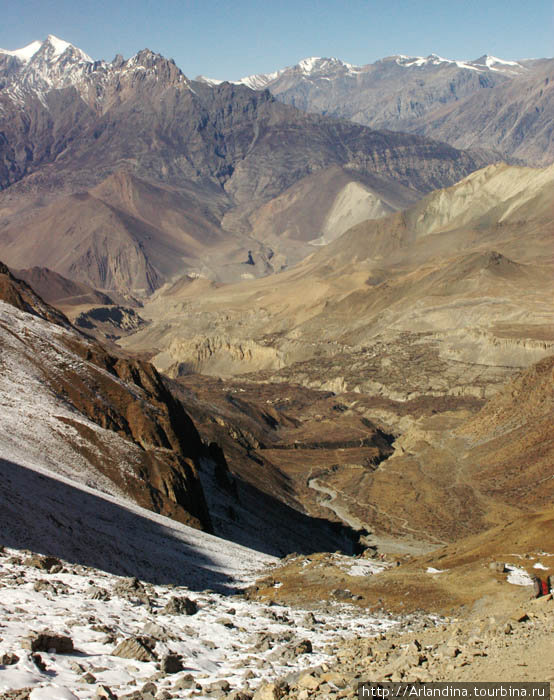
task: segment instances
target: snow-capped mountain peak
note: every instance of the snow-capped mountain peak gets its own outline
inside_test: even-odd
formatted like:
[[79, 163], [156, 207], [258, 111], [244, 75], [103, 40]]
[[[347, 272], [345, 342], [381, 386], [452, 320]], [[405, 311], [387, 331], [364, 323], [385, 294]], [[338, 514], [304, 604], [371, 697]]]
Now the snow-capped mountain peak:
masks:
[[91, 70], [94, 64], [93, 59], [80, 49], [68, 42], [51, 34], [41, 41], [35, 41], [21, 49], [11, 50], [0, 49], [0, 76], [3, 80], [5, 88], [5, 93], [20, 104], [27, 93], [35, 93], [44, 104], [44, 93], [51, 89], [62, 88], [77, 84], [87, 72]]
[[[275, 80], [290, 69], [286, 68], [275, 72], [266, 74], [254, 74], [243, 78], [237, 81], [233, 81], [235, 84], [244, 85], [252, 89], [257, 90], [264, 89], [267, 85]], [[206, 79], [207, 83], [210, 79]]]
[[70, 43], [56, 37], [56, 36], [49, 34], [45, 42], [53, 51], [53, 56], [58, 56], [64, 53], [67, 48], [72, 45]]
[[497, 71], [519, 73], [528, 70], [522, 65], [515, 61], [506, 60], [490, 55], [485, 54], [479, 58], [470, 62], [474, 65], [484, 66], [490, 70]]
[[309, 57], [299, 61], [298, 66], [302, 72], [309, 73], [313, 72], [313, 71], [318, 65], [321, 61], [326, 60], [320, 57]]
[[[394, 63], [403, 68], [415, 68], [437, 70], [455, 67], [475, 72], [494, 72], [514, 75], [526, 71], [525, 67], [515, 61], [501, 59], [490, 55], [485, 55], [478, 59], [472, 60], [448, 59], [436, 53], [432, 53], [427, 56], [412, 56], [399, 54], [382, 59], [374, 64], [369, 64], [361, 66], [351, 64], [335, 57], [323, 57], [313, 56], [302, 59], [295, 65], [286, 67], [270, 73], [253, 74], [232, 82], [258, 90], [273, 87], [277, 81], [287, 80], [287, 84], [295, 79], [308, 80], [332, 80], [336, 78], [350, 78], [371, 72], [375, 66]], [[216, 81], [201, 75], [198, 79], [210, 85], [219, 84], [220, 80]]]
[[19, 49], [13, 50], [0, 49], [0, 54], [4, 54], [18, 58], [23, 63], [27, 64], [39, 54], [50, 60], [54, 60], [60, 58], [69, 48], [84, 60], [88, 62], [94, 61], [87, 54], [70, 43], [50, 34], [42, 41], [36, 40], [24, 47]]
[[224, 80], [216, 79], [207, 77], [202, 75], [198, 75], [195, 79], [195, 81], [207, 84], [211, 87], [217, 86], [225, 82]]
[[406, 68], [415, 67], [441, 66], [454, 65], [462, 69], [485, 72], [490, 70], [499, 72], [512, 73], [520, 73], [526, 69], [521, 65], [514, 61], [509, 61], [488, 55], [484, 55], [475, 60], [462, 60], [445, 58], [435, 53], [432, 53], [426, 57], [400, 55], [393, 57], [396, 63], [401, 66]]
[[315, 75], [323, 73], [342, 71], [343, 72], [359, 71], [360, 68], [335, 57], [310, 57], [301, 60], [294, 68], [307, 75]]
[[413, 56], [399, 55], [395, 57], [395, 62], [400, 66], [406, 68], [415, 67], [422, 68], [430, 66], [451, 65], [456, 65], [457, 67], [472, 70], [481, 70], [469, 62], [458, 60], [445, 58], [435, 53], [432, 53], [425, 57], [419, 56]]
[[[287, 67], [271, 73], [263, 74], [254, 74], [232, 82], [239, 84], [258, 90], [266, 88], [270, 84], [279, 78], [289, 74], [300, 75], [309, 79], [331, 74], [338, 74], [357, 73], [361, 71], [361, 68], [348, 63], [334, 57], [308, 57], [299, 61], [296, 65]], [[210, 84], [212, 81], [208, 78], [202, 78], [204, 82]]]
[[85, 102], [97, 109], [101, 109], [110, 102], [110, 89], [122, 78], [126, 84], [131, 84], [138, 74], [160, 84], [180, 84], [190, 89], [188, 81], [172, 60], [145, 49], [126, 60], [118, 54], [113, 62], [95, 61], [83, 51], [69, 42], [50, 34], [42, 41], [36, 41], [24, 48], [12, 51], [0, 50], [0, 77], [4, 86], [4, 94], [21, 107], [28, 98], [37, 98], [48, 109], [47, 94], [51, 91], [73, 87], [77, 89]]
[[20, 49], [12, 50], [0, 49], [0, 54], [5, 54], [9, 56], [14, 56], [24, 63], [28, 62], [32, 57], [41, 47], [43, 42], [37, 40]]

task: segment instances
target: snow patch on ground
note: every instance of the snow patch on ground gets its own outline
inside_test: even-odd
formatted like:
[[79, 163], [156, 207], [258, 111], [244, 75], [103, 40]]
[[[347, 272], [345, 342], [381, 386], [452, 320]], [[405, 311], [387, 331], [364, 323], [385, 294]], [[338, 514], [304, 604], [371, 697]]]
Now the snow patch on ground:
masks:
[[369, 576], [378, 574], [390, 567], [388, 562], [360, 559], [353, 564], [343, 564], [342, 568], [351, 576]]
[[507, 565], [508, 575], [507, 579], [508, 583], [515, 585], [524, 586], [532, 586], [533, 584], [532, 578], [525, 569], [511, 565]]
[[[350, 636], [371, 636], [385, 631], [398, 623], [388, 616], [375, 617], [346, 604], [335, 604], [315, 612], [316, 622], [306, 616], [306, 610], [249, 601], [240, 595], [226, 596], [210, 591], [192, 593], [187, 588], [170, 585], [146, 586], [150, 603], [119, 597], [113, 589], [121, 578], [96, 569], [65, 563], [62, 571], [53, 574], [25, 565], [18, 550], [6, 549], [0, 560], [0, 608], [1, 632], [0, 653], [15, 653], [20, 658], [16, 664], [4, 667], [0, 676], [0, 691], [23, 687], [35, 687], [32, 700], [88, 700], [93, 698], [97, 684], [107, 685], [118, 694], [130, 692], [143, 684], [157, 672], [155, 661], [142, 662], [112, 656], [111, 652], [121, 640], [134, 635], [149, 634], [144, 625], [153, 623], [167, 632], [167, 638], [156, 642], [155, 652], [159, 657], [168, 652], [181, 654], [185, 662], [185, 670], [156, 680], [159, 690], [170, 690], [179, 678], [191, 673], [200, 686], [225, 679], [235, 688], [256, 687], [262, 681], [329, 661], [334, 655], [334, 643]], [[38, 670], [29, 652], [20, 644], [29, 632], [49, 629], [72, 638], [76, 652], [68, 654], [39, 652], [47, 671]], [[165, 614], [164, 607], [171, 597], [186, 595], [197, 603], [200, 611], [190, 616]], [[303, 639], [311, 640], [313, 653], [295, 655], [287, 661], [281, 656]], [[90, 584], [109, 592], [110, 600], [92, 599]], [[85, 673], [92, 673], [96, 682], [90, 686], [81, 679]], [[270, 640], [269, 649], [258, 645], [265, 634]], [[193, 691], [181, 690], [178, 697], [187, 698]]]
[[[63, 380], [73, 371], [86, 374], [89, 366], [78, 355], [70, 351], [64, 341], [70, 341], [75, 336], [65, 329], [19, 310], [8, 304], [0, 301], [0, 455], [5, 459], [24, 466], [46, 468], [114, 495], [121, 495], [112, 482], [93, 466], [86, 456], [93, 449], [92, 442], [83, 438], [76, 426], [80, 424], [95, 434], [106, 450], [121, 452], [129, 465], [139, 458], [140, 448], [121, 438], [115, 432], [103, 429], [75, 410], [63, 397]], [[49, 387], [48, 376], [53, 387], [59, 377], [60, 392]]]

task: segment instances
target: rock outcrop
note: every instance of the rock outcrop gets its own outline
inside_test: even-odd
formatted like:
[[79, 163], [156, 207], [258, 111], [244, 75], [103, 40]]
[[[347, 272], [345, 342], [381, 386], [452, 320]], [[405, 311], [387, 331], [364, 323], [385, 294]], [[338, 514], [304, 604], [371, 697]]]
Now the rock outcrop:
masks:
[[[147, 363], [109, 354], [104, 348], [73, 329], [65, 317], [40, 299], [25, 283], [17, 280], [3, 264], [0, 270], [0, 299], [4, 305], [1, 326], [6, 354], [4, 361], [15, 367], [28, 367], [28, 380], [37, 394], [35, 414], [32, 404], [27, 407], [41, 431], [41, 424], [49, 418], [41, 413], [39, 396], [44, 395], [44, 400], [60, 406], [54, 412], [50, 448], [37, 440], [35, 446], [32, 434], [14, 436], [18, 440], [28, 441], [27, 457], [42, 450], [70, 449], [79, 455], [79, 462], [90, 465], [92, 480], [95, 474], [101, 475], [115, 488], [145, 507], [197, 527], [210, 528], [210, 521], [197, 471], [197, 462], [205, 453], [205, 448], [190, 418], [169, 391], [157, 371]], [[24, 393], [23, 387], [15, 385], [10, 389], [13, 375], [7, 375], [4, 390]], [[10, 409], [4, 412], [4, 420], [17, 420], [15, 407], [10, 419]], [[8, 309], [15, 307], [21, 311], [18, 315]]]

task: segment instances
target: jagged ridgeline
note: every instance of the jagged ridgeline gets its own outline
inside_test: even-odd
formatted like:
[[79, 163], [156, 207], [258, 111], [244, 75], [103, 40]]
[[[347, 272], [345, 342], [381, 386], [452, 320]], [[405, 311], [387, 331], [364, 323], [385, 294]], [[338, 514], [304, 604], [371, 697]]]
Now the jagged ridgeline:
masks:
[[320, 113], [349, 120], [375, 128], [422, 134], [462, 148], [480, 148], [497, 151], [506, 159], [537, 166], [551, 164], [554, 158], [554, 142], [551, 129], [554, 95], [552, 80], [554, 76], [554, 59], [505, 60], [491, 55], [484, 55], [475, 60], [454, 60], [432, 54], [427, 57], [396, 55], [360, 67], [335, 58], [314, 57], [302, 60], [299, 64], [272, 73], [248, 76], [237, 82], [256, 89], [268, 89], [281, 101], [309, 112]]
[[431, 190], [451, 184], [487, 162], [490, 157], [463, 151], [421, 136], [378, 131], [353, 123], [308, 114], [276, 100], [270, 93], [227, 83], [214, 86], [188, 79], [172, 61], [145, 49], [128, 60], [94, 61], [74, 46], [51, 37], [19, 52], [0, 52], [1, 112], [0, 176], [2, 219], [0, 230], [0, 255], [12, 267], [46, 266], [65, 276], [103, 290], [148, 294], [181, 273], [224, 281], [263, 276], [282, 269], [313, 251], [313, 242], [330, 240], [360, 221], [404, 208]]

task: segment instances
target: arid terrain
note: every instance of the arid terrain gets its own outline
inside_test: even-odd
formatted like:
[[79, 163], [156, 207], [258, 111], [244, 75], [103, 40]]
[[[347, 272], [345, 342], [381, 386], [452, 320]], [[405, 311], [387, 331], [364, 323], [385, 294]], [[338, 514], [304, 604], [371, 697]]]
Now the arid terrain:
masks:
[[53, 35], [18, 51], [0, 51], [0, 614], [0, 700], [165, 700], [194, 697], [266, 700], [355, 697], [360, 681], [502, 680], [554, 682], [553, 594], [536, 597], [534, 578], [554, 576], [554, 170], [552, 150], [552, 60], [504, 61], [487, 55], [474, 61], [398, 56], [359, 67], [333, 59], [307, 59], [292, 68], [231, 83], [187, 78], [173, 61], [149, 50], [109, 62], [96, 60]]

